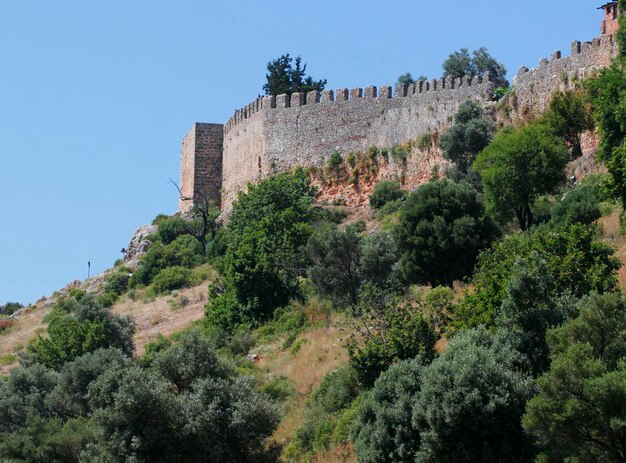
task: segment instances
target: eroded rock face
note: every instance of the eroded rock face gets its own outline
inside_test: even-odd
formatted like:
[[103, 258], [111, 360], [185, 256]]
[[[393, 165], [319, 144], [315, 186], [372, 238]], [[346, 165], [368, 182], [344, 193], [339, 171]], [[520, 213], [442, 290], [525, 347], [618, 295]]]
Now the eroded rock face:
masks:
[[157, 229], [157, 225], [143, 225], [136, 230], [127, 247], [124, 259], [125, 266], [134, 271], [138, 266], [140, 256], [146, 253], [151, 241], [148, 239], [149, 235], [156, 233]]

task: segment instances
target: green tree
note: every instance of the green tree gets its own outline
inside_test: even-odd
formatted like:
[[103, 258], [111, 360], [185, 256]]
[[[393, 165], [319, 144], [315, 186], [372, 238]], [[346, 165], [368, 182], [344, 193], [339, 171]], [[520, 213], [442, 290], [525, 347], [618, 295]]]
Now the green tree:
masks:
[[551, 210], [551, 219], [558, 224], [571, 224], [576, 223], [591, 224], [601, 217], [599, 201], [593, 188], [589, 186], [582, 185], [565, 193], [561, 200], [554, 205]]
[[517, 217], [521, 229], [525, 230], [534, 224], [531, 206], [538, 196], [555, 192], [565, 179], [564, 168], [569, 159], [565, 145], [544, 126], [539, 124], [530, 124], [522, 128], [517, 129], [510, 127], [500, 130], [488, 147], [479, 154], [472, 168], [481, 175], [488, 206], [500, 220], [505, 221], [510, 219], [514, 213]]
[[415, 83], [415, 79], [412, 77], [411, 73], [407, 72], [408, 73], [403, 74], [398, 77], [397, 83], [406, 85], [410, 85], [414, 83]]
[[593, 130], [594, 126], [591, 114], [591, 108], [584, 95], [579, 92], [569, 91], [559, 92], [553, 96], [549, 107], [542, 119], [545, 124], [558, 136], [567, 144], [571, 151], [571, 159], [576, 159], [582, 155], [581, 136], [583, 132]]
[[593, 117], [601, 135], [600, 146], [597, 156], [606, 166], [613, 179], [613, 190], [616, 196], [620, 198], [623, 204], [626, 204], [626, 146], [625, 142], [626, 132], [626, 69], [620, 61], [615, 61], [612, 66], [601, 71], [600, 76], [586, 83], [593, 110]]
[[524, 373], [525, 357], [516, 351], [508, 333], [491, 334], [484, 328], [461, 333], [451, 340], [446, 351], [422, 372], [421, 389], [413, 411], [413, 427], [419, 431], [421, 441], [415, 462], [446, 461], [480, 462], [493, 461], [530, 461], [534, 451], [531, 441], [522, 429], [521, 420], [526, 402], [534, 392], [534, 385], [531, 377]]
[[302, 67], [302, 60], [300, 56], [295, 58], [295, 68], [292, 64], [293, 60], [288, 53], [278, 58], [269, 62], [267, 65], [268, 74], [266, 76], [267, 81], [263, 88], [266, 95], [274, 95], [298, 93], [306, 93], [313, 90], [322, 91], [327, 83], [326, 79], [317, 81], [311, 77], [306, 75], [306, 64]]
[[519, 259], [526, 260], [536, 258], [544, 261], [552, 277], [553, 299], [568, 294], [578, 298], [582, 297], [593, 290], [603, 292], [612, 290], [617, 284], [616, 272], [622, 264], [614, 257], [614, 248], [596, 239], [597, 231], [594, 227], [575, 224], [556, 228], [545, 226], [537, 227], [527, 233], [511, 235], [495, 243], [492, 248], [480, 255], [473, 280], [474, 292], [457, 305], [454, 316], [454, 326], [459, 329], [484, 325], [493, 327], [503, 302], [506, 297], [506, 289], [515, 274], [515, 262]]
[[412, 416], [415, 402], [420, 391], [425, 362], [420, 356], [414, 359], [402, 361], [391, 367], [375, 382], [373, 388], [367, 392], [360, 404], [354, 428], [354, 443], [359, 463], [414, 463], [415, 455], [420, 446], [420, 438], [419, 431], [413, 427]]
[[352, 342], [349, 347], [350, 362], [354, 369], [361, 384], [366, 387], [371, 387], [382, 372], [386, 370], [396, 361], [414, 358], [418, 355], [422, 355], [426, 361], [432, 359], [437, 338], [429, 324], [424, 318], [420, 307], [406, 304], [398, 297], [389, 292], [369, 284], [362, 292], [358, 303], [353, 310], [354, 317], [362, 325], [363, 339], [358, 342]]
[[361, 238], [354, 227], [348, 226], [342, 230], [334, 224], [328, 226], [310, 238], [306, 248], [306, 252], [311, 262], [308, 273], [309, 278], [317, 291], [323, 296], [328, 298], [339, 307], [355, 304], [358, 299], [358, 293], [361, 282], [361, 277], [359, 273], [359, 254]]
[[[300, 250], [306, 243], [312, 232], [311, 222], [316, 218], [313, 207], [314, 191], [307, 176], [300, 172], [293, 174], [283, 173], [265, 180], [256, 185], [250, 184], [246, 194], [241, 193], [234, 204], [226, 232], [227, 250], [223, 260], [222, 281], [213, 285], [212, 291], [214, 298], [207, 308], [209, 322], [224, 325], [253, 322], [271, 317], [273, 310], [288, 303], [290, 299], [300, 297], [300, 289], [297, 277], [302, 274], [305, 267]], [[231, 329], [235, 326], [224, 327]]]
[[506, 329], [518, 338], [517, 350], [528, 357], [530, 370], [533, 376], [537, 376], [549, 367], [549, 350], [546, 340], [546, 333], [548, 329], [558, 327], [568, 318], [574, 314], [576, 299], [568, 295], [560, 295], [553, 276], [545, 262], [536, 255], [532, 255], [527, 259], [518, 259], [514, 264], [513, 275], [506, 287], [506, 296], [503, 301], [497, 321], [497, 325]]
[[545, 446], [546, 454], [558, 461], [581, 461], [623, 462], [626, 458], [626, 338], [626, 302], [621, 294], [609, 293], [602, 295], [594, 293], [579, 303], [580, 316], [549, 332], [548, 337], [552, 358], [551, 369], [538, 380], [539, 392], [528, 404], [523, 423], [525, 428]]
[[429, 283], [435, 286], [440, 285], [452, 286], [453, 281], [461, 279], [468, 275], [473, 268], [480, 251], [488, 246], [497, 234], [497, 229], [487, 214], [481, 198], [473, 187], [464, 181], [458, 184], [445, 180], [438, 180], [423, 185], [409, 195], [400, 210], [399, 222], [396, 230], [400, 249], [402, 255], [400, 263], [405, 278], [410, 282]]
[[47, 330], [47, 337], [38, 336], [31, 341], [28, 346], [28, 352], [33, 355], [35, 360], [49, 368], [58, 369], [64, 365], [87, 353], [103, 348], [115, 347], [120, 349], [129, 357], [135, 348], [133, 339], [135, 328], [134, 320], [130, 316], [122, 317], [117, 315], [113, 316], [108, 309], [104, 308], [90, 297], [84, 297], [77, 305], [73, 313], [62, 313], [51, 318]]
[[375, 186], [369, 197], [369, 203], [372, 208], [379, 209], [389, 202], [399, 200], [405, 196], [405, 192], [401, 188], [400, 183], [396, 181], [379, 181]]
[[443, 64], [444, 76], [451, 76], [457, 78], [467, 76], [477, 76], [482, 77], [488, 72], [491, 80], [499, 87], [508, 87], [508, 83], [506, 79], [506, 69], [503, 65], [499, 63], [490, 55], [485, 47], [481, 47], [480, 49], [473, 51], [471, 57], [468, 48], [463, 48], [458, 51], [451, 53]]
[[486, 116], [481, 106], [475, 100], [469, 100], [461, 104], [455, 116], [455, 121], [449, 131], [443, 134], [440, 142], [443, 149], [445, 157], [455, 163], [463, 174], [467, 174], [471, 165], [475, 159], [478, 153], [482, 151], [491, 141], [496, 130], [495, 122], [490, 118]]

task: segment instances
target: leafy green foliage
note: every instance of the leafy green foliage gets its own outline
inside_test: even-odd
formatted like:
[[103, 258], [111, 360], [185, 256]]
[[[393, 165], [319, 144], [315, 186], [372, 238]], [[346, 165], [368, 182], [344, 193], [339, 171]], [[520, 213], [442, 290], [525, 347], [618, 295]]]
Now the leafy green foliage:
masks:
[[565, 179], [564, 168], [568, 160], [568, 154], [565, 145], [544, 126], [537, 124], [530, 124], [519, 129], [510, 127], [500, 130], [489, 146], [478, 155], [473, 168], [482, 178], [485, 194], [489, 208], [503, 222], [509, 220], [514, 213], [517, 217], [521, 229], [525, 230], [533, 225], [532, 203], [538, 196], [555, 192]]
[[274, 309], [285, 305], [293, 298], [297, 298], [301, 295], [298, 278], [304, 265], [299, 250], [306, 243], [312, 232], [311, 222], [315, 219], [315, 211], [312, 206], [314, 191], [307, 176], [300, 172], [291, 175], [284, 173], [250, 186], [247, 194], [241, 194], [234, 204], [227, 230], [227, 250], [223, 260], [223, 280], [213, 285], [212, 292], [213, 298], [206, 309], [209, 323], [231, 330], [239, 324], [247, 324], [270, 318]]
[[574, 189], [565, 193], [562, 199], [554, 205], [551, 211], [552, 220], [558, 224], [572, 224], [576, 223], [591, 224], [601, 217], [601, 212], [598, 198], [595, 193], [593, 188], [586, 186], [579, 186]]
[[16, 312], [24, 307], [21, 303], [15, 302], [8, 302], [0, 306], [0, 316], [9, 316]]
[[295, 58], [295, 68], [292, 63], [294, 61], [289, 54], [285, 54], [280, 57], [267, 63], [267, 69], [268, 73], [266, 76], [267, 81], [263, 88], [266, 95], [275, 95], [285, 94], [290, 95], [297, 92], [302, 93], [307, 93], [314, 90], [322, 91], [327, 83], [326, 79], [317, 81], [310, 76], [306, 76], [306, 64], [302, 67], [302, 60], [300, 56]]
[[475, 100], [469, 100], [461, 104], [455, 117], [455, 121], [449, 131], [443, 134], [440, 141], [445, 157], [455, 163], [462, 173], [469, 173], [469, 169], [478, 154], [490, 143], [496, 130], [496, 124], [492, 119], [486, 116], [481, 106]]
[[623, 359], [626, 355], [626, 304], [622, 295], [616, 293], [600, 295], [595, 292], [580, 303], [580, 316], [549, 332], [548, 337], [552, 358], [551, 369], [539, 379], [539, 393], [529, 402], [523, 422], [525, 428], [536, 437], [545, 448], [546, 456], [556, 460], [622, 462], [626, 456], [626, 387], [626, 363]]
[[419, 357], [415, 359], [401, 361], [387, 370], [381, 377], [376, 380], [372, 389], [366, 393], [359, 407], [354, 429], [354, 442], [359, 462], [366, 463], [414, 463], [415, 455], [420, 446], [420, 440], [419, 431], [413, 427], [412, 420], [413, 408], [421, 387], [421, 378], [425, 367], [423, 359]]
[[359, 273], [359, 251], [361, 239], [353, 227], [348, 226], [341, 230], [336, 226], [332, 225], [313, 235], [307, 244], [307, 254], [312, 263], [308, 273], [312, 283], [321, 296], [330, 298], [337, 306], [344, 306], [356, 303], [361, 280]]
[[408, 73], [403, 74], [398, 77], [397, 83], [406, 85], [410, 85], [414, 83], [415, 83], [415, 79], [412, 77], [411, 73], [407, 72]]
[[554, 292], [553, 297], [568, 294], [580, 298], [593, 290], [603, 292], [613, 289], [617, 282], [615, 271], [620, 267], [619, 261], [613, 256], [614, 250], [611, 246], [596, 240], [596, 228], [576, 224], [557, 228], [546, 226], [537, 227], [526, 233], [508, 236], [480, 255], [474, 277], [475, 292], [464, 299], [456, 308], [454, 323], [456, 327], [461, 329], [480, 325], [493, 326], [503, 301], [506, 297], [506, 289], [515, 274], [515, 261], [520, 258], [526, 260], [535, 256], [544, 261], [552, 277]]
[[165, 268], [179, 266], [188, 268], [192, 268], [203, 263], [205, 259], [202, 254], [201, 244], [197, 239], [190, 235], [180, 235], [169, 244], [164, 245], [158, 242], [152, 244], [147, 252], [142, 258], [138, 268], [129, 280], [129, 287], [132, 288], [149, 285], [158, 274]]
[[402, 255], [400, 263], [404, 276], [411, 282], [429, 283], [433, 285], [451, 285], [454, 280], [462, 279], [470, 273], [481, 250], [488, 246], [498, 233], [497, 229], [487, 214], [481, 198], [473, 187], [465, 182], [457, 184], [445, 180], [430, 182], [420, 187], [408, 196], [400, 211], [397, 234]]
[[127, 355], [132, 355], [134, 344], [133, 338], [135, 327], [133, 319], [129, 317], [113, 316], [108, 309], [104, 308], [90, 297], [86, 297], [77, 303], [72, 313], [67, 313], [58, 308], [59, 313], [50, 320], [47, 331], [48, 337], [38, 336], [29, 343], [28, 350], [34, 357], [36, 361], [51, 369], [58, 369], [65, 364], [85, 354], [102, 348], [115, 347], [119, 348]]
[[399, 360], [409, 359], [421, 354], [426, 359], [431, 359], [434, 354], [434, 347], [437, 339], [429, 324], [424, 318], [420, 307], [410, 306], [404, 303], [398, 298], [374, 286], [367, 286], [361, 295], [359, 302], [353, 311], [354, 315], [361, 323], [364, 328], [363, 338], [359, 340], [353, 340], [348, 346], [351, 364], [355, 370], [360, 383], [365, 387], [371, 387], [375, 381], [390, 365]]
[[613, 190], [616, 196], [621, 199], [622, 204], [626, 204], [626, 149], [624, 142], [626, 135], [626, 69], [617, 61], [610, 67], [603, 70], [597, 78], [588, 82], [587, 87], [593, 110], [593, 117], [599, 130], [601, 137], [600, 147], [597, 156], [606, 166], [613, 179]]
[[446, 351], [423, 371], [420, 394], [413, 411], [413, 427], [419, 430], [421, 444], [415, 461], [456, 461], [473, 462], [496, 461], [528, 461], [534, 453], [531, 441], [525, 434], [520, 423], [526, 401], [533, 395], [534, 387], [532, 379], [524, 373], [524, 357], [515, 350], [507, 333], [493, 335], [483, 328], [458, 334], [451, 340]]
[[581, 138], [582, 133], [586, 131], [593, 130], [594, 126], [591, 114], [591, 108], [584, 95], [579, 92], [569, 91], [559, 92], [554, 95], [551, 101], [549, 108], [543, 116], [542, 121], [558, 136], [567, 144], [571, 151], [571, 159], [576, 159], [582, 155]]
[[450, 287], [438, 286], [429, 291], [423, 298], [426, 318], [430, 323], [434, 332], [437, 328], [440, 333], [446, 332], [451, 321], [454, 310], [454, 305], [455, 293]]
[[333, 441], [343, 439], [336, 434], [341, 431], [343, 413], [350, 408], [360, 392], [360, 388], [354, 370], [347, 366], [342, 366], [325, 375], [317, 389], [307, 404], [307, 409], [304, 422], [297, 432], [294, 440], [286, 453], [288, 457], [296, 457], [321, 451], [327, 450]]
[[370, 206], [376, 209], [380, 209], [388, 203], [392, 201], [400, 200], [404, 197], [405, 193], [401, 188], [399, 182], [395, 181], [380, 181], [375, 186], [369, 198], [369, 202]]
[[443, 64], [444, 76], [451, 76], [457, 78], [467, 76], [475, 76], [484, 77], [486, 73], [489, 73], [492, 82], [496, 83], [496, 87], [508, 87], [508, 82], [506, 79], [506, 68], [500, 63], [499, 63], [490, 55], [485, 46], [473, 51], [471, 57], [468, 48], [463, 48], [458, 51], [451, 53]]
[[122, 268], [117, 271], [109, 275], [105, 283], [104, 288], [104, 292], [111, 292], [120, 295], [126, 291], [128, 287], [128, 283], [130, 278], [130, 275], [127, 269]]
[[254, 379], [236, 375], [231, 368], [220, 362], [210, 340], [193, 331], [182, 336], [178, 343], [154, 350], [150, 362], [134, 363], [118, 349], [108, 349], [86, 354], [63, 365], [57, 374], [40, 364], [16, 368], [7, 381], [0, 383], [0, 461], [53, 462], [104, 461], [111, 462], [142, 461], [183, 461], [192, 463], [210, 461], [257, 462], [268, 461], [262, 445], [278, 424], [279, 410], [268, 395], [257, 392]]
[[558, 297], [559, 291], [555, 284], [554, 277], [543, 260], [539, 259], [535, 254], [528, 259], [519, 259], [514, 263], [513, 274], [506, 288], [506, 296], [502, 304], [497, 324], [515, 335], [518, 339], [517, 350], [528, 358], [531, 373], [535, 376], [545, 371], [549, 365], [549, 350], [545, 339], [547, 330], [560, 325], [575, 312], [575, 299], [568, 295]]
[[389, 369], [377, 382], [361, 403], [355, 428], [355, 444], [359, 461], [370, 463], [397, 462], [461, 461], [467, 462], [502, 461], [529, 461], [534, 453], [531, 441], [523, 432], [520, 422], [526, 401], [534, 391], [532, 378], [524, 373], [526, 359], [516, 351], [508, 333], [493, 334], [482, 328], [459, 334], [451, 340], [446, 351], [429, 365], [421, 358], [399, 364]]
[[156, 294], [166, 294], [174, 290], [191, 286], [194, 282], [193, 276], [193, 272], [188, 268], [180, 266], [174, 266], [162, 269], [154, 278], [152, 284], [154, 290]]

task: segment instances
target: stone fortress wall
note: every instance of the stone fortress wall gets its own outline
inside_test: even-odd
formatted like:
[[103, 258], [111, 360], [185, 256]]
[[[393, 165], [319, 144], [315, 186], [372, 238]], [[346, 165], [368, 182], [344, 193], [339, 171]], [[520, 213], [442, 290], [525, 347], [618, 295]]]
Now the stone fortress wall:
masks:
[[541, 59], [538, 67], [529, 70], [525, 65], [519, 69], [518, 73], [513, 79], [513, 85], [517, 101], [518, 113], [523, 114], [529, 111], [540, 113], [546, 110], [549, 105], [552, 95], [556, 92], [574, 88], [576, 83], [594, 75], [598, 70], [609, 66], [613, 58], [617, 53], [617, 47], [613, 35], [603, 35], [587, 42], [573, 41], [571, 48], [571, 55], [563, 58], [560, 51], [555, 51], [549, 60], [545, 58]]
[[[245, 189], [248, 182], [256, 182], [275, 173], [288, 170], [295, 166], [322, 165], [334, 150], [346, 153], [365, 150], [370, 146], [391, 148], [416, 139], [424, 134], [440, 132], [450, 126], [460, 104], [469, 99], [487, 102], [492, 99], [494, 86], [488, 75], [483, 78], [443, 79], [418, 82], [410, 86], [398, 85], [393, 92], [390, 86], [332, 90], [300, 94], [260, 97], [240, 110], [225, 124], [195, 124], [184, 139], [181, 155], [181, 194], [180, 210], [185, 210], [196, 200], [208, 197], [221, 202], [222, 210], [228, 210], [239, 191]], [[618, 50], [612, 34], [617, 30], [617, 2], [610, 2], [602, 7], [605, 11], [605, 19], [602, 23], [602, 35], [590, 42], [573, 42], [571, 56], [562, 58], [560, 51], [554, 52], [549, 60], [543, 58], [534, 70], [522, 67], [513, 80], [515, 107], [518, 116], [524, 117], [528, 112], [537, 114], [545, 110], [555, 92], [574, 87], [577, 81], [589, 77], [599, 69], [608, 66]]]
[[[181, 156], [181, 190], [184, 196], [180, 203], [180, 210], [186, 210], [192, 203], [202, 189], [221, 192], [221, 209], [227, 209], [248, 182], [256, 182], [275, 173], [288, 170], [295, 166], [322, 165], [334, 150], [344, 153], [366, 150], [371, 145], [391, 148], [415, 139], [424, 134], [442, 130], [450, 125], [460, 104], [469, 99], [485, 102], [491, 100], [494, 86], [487, 75], [482, 78], [455, 79], [450, 77], [429, 81], [421, 81], [411, 85], [397, 85], [394, 92], [390, 86], [332, 90], [302, 94], [270, 96], [260, 98], [238, 111], [223, 127], [223, 146], [221, 160], [221, 177], [215, 170], [218, 166], [217, 156], [219, 139], [214, 135], [220, 124], [196, 124], [184, 139]], [[205, 126], [210, 126], [216, 146], [210, 147], [196, 141], [204, 132]]]
[[298, 94], [261, 98], [239, 111], [224, 127], [224, 146], [222, 188], [223, 207], [227, 208], [247, 182], [260, 180], [274, 173], [288, 170], [295, 166], [323, 165], [330, 154], [336, 150], [343, 152], [364, 151], [371, 145], [391, 148], [448, 126], [461, 103], [469, 99], [488, 101], [491, 97], [494, 85], [487, 79], [444, 79], [420, 82], [410, 86], [397, 86], [394, 94], [390, 86], [361, 88]]

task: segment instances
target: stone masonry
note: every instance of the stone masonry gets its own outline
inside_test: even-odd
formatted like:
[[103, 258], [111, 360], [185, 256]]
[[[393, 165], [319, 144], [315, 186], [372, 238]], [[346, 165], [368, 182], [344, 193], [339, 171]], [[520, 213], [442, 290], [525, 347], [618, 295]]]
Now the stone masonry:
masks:
[[537, 113], [543, 112], [549, 105], [552, 95], [556, 92], [574, 88], [576, 83], [594, 75], [598, 70], [609, 66], [612, 59], [617, 53], [617, 47], [613, 35], [603, 35], [590, 42], [573, 41], [571, 49], [571, 56], [562, 57], [560, 51], [555, 51], [549, 60], [545, 58], [541, 60], [538, 67], [530, 70], [526, 67], [521, 67], [513, 82], [519, 112], [524, 113], [530, 110]]
[[[449, 77], [430, 81], [421, 81], [409, 86], [397, 85], [394, 92], [390, 86], [331, 90], [301, 94], [260, 97], [240, 110], [225, 124], [195, 124], [184, 139], [181, 154], [181, 211], [190, 207], [194, 201], [207, 198], [221, 205], [222, 210], [228, 210], [239, 191], [244, 190], [249, 182], [256, 182], [275, 173], [288, 170], [295, 166], [321, 166], [334, 150], [346, 153], [365, 150], [371, 146], [391, 148], [408, 142], [428, 133], [440, 133], [449, 127], [460, 104], [470, 99], [486, 103], [492, 99], [494, 84], [487, 77], [455, 79]], [[545, 111], [554, 92], [573, 88], [576, 82], [591, 76], [601, 68], [607, 67], [618, 51], [613, 35], [617, 28], [616, 2], [610, 2], [601, 7], [605, 12], [601, 36], [590, 42], [573, 42], [571, 56], [562, 58], [560, 51], [554, 52], [550, 59], [542, 59], [536, 68], [521, 67], [513, 81], [515, 106], [518, 115], [537, 114]]]
[[223, 141], [223, 124], [216, 124], [196, 123], [183, 140], [181, 152], [181, 173], [180, 184], [181, 194], [179, 210], [187, 210], [194, 202], [205, 198], [218, 204], [220, 203], [222, 175]]
[[[200, 151], [198, 141], [199, 130], [208, 124], [196, 124], [183, 141], [181, 160], [181, 188], [184, 197], [191, 198], [180, 202], [180, 210], [188, 208], [196, 196], [199, 187], [221, 190], [221, 208], [227, 210], [235, 199], [237, 192], [245, 188], [248, 182], [256, 182], [274, 173], [288, 170], [295, 166], [322, 165], [334, 150], [345, 153], [364, 150], [371, 146], [391, 148], [417, 138], [421, 135], [438, 131], [450, 125], [460, 104], [469, 99], [485, 102], [491, 100], [494, 87], [487, 74], [484, 78], [444, 79], [418, 82], [410, 86], [398, 85], [393, 93], [390, 86], [332, 90], [317, 93], [285, 95], [260, 98], [238, 111], [223, 127], [223, 149], [221, 171], [211, 170], [208, 166], [218, 166], [217, 153], [220, 148], [216, 146]], [[215, 132], [220, 125], [210, 124], [214, 139], [221, 143]]]

